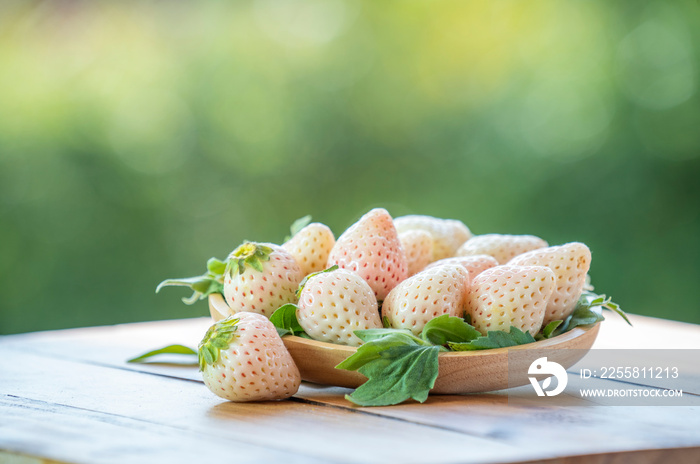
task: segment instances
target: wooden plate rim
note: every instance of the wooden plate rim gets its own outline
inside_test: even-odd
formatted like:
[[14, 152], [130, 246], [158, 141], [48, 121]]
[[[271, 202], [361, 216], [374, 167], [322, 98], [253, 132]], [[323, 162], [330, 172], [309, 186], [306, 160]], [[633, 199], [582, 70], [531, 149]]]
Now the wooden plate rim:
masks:
[[[492, 355], [496, 356], [506, 353], [510, 350], [533, 349], [551, 349], [580, 337], [596, 327], [599, 323], [593, 325], [582, 327], [576, 327], [569, 331], [552, 338], [538, 341], [531, 343], [509, 347], [497, 348], [483, 350], [465, 351], [457, 352], [453, 351], [449, 352], [441, 352], [438, 356], [445, 357], [478, 356]], [[336, 344], [303, 338], [298, 336], [287, 335], [283, 337], [286, 342], [302, 345], [315, 349], [330, 350], [341, 352], [353, 353], [357, 351], [357, 347]]]

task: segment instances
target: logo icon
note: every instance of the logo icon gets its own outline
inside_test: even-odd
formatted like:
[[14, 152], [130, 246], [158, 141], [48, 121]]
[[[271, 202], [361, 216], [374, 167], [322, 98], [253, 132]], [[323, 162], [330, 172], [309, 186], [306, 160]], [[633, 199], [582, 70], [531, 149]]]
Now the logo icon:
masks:
[[[542, 357], [535, 360], [530, 366], [528, 370], [528, 375], [550, 375], [544, 380], [541, 385], [535, 377], [529, 377], [530, 382], [538, 396], [555, 396], [561, 393], [566, 387], [568, 380], [568, 376], [565, 369], [559, 364], [555, 362], [547, 360], [547, 357]], [[557, 381], [556, 387], [552, 390], [547, 390], [551, 384], [552, 376], [556, 377]]]

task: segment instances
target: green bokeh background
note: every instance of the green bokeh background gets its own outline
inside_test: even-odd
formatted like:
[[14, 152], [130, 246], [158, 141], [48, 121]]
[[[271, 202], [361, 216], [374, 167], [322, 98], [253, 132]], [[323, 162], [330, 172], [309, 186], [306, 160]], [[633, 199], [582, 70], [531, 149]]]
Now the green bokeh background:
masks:
[[186, 290], [173, 289], [153, 294], [161, 279], [199, 274], [209, 256], [223, 257], [244, 239], [280, 242], [293, 219], [310, 213], [338, 234], [371, 207], [384, 206], [395, 216], [414, 213], [461, 219], [476, 233], [532, 233], [554, 244], [582, 240], [593, 250], [592, 278], [597, 290], [611, 295], [629, 312], [700, 323], [700, 5], [695, 1], [443, 1], [260, 0], [227, 2], [8, 1], [0, 3], [0, 334], [69, 327], [206, 315], [205, 302], [189, 307], [179, 302]]

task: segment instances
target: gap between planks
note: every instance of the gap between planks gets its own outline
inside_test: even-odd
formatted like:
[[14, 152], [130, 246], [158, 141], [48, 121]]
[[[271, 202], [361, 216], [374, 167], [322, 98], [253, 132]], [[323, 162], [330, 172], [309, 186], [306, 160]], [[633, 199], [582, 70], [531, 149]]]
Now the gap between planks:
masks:
[[[279, 450], [271, 446], [260, 446], [240, 441], [236, 442], [224, 441], [217, 435], [168, 425], [117, 414], [10, 395], [6, 395], [4, 399], [0, 397], [0, 410], [5, 418], [10, 418], [12, 427], [0, 427], [4, 432], [0, 437], [0, 446], [10, 453], [35, 456], [39, 459], [69, 463], [80, 462], [119, 463], [123, 462], [152, 463], [155, 455], [161, 461], [189, 463], [212, 459], [230, 452], [232, 445], [236, 450], [236, 462], [258, 463], [262, 458], [274, 462], [327, 462], [311, 455], [295, 454], [291, 456], [287, 450]], [[53, 439], [40, 441], [42, 434], [51, 435]], [[112, 451], [105, 454], [105, 448]], [[45, 456], [38, 456], [42, 451]]]

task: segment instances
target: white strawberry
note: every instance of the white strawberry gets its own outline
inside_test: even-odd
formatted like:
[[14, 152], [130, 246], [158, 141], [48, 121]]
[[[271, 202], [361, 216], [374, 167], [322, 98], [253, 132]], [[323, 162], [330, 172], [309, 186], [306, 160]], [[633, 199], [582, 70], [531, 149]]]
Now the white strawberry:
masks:
[[199, 346], [199, 362], [204, 382], [211, 391], [220, 397], [236, 402], [276, 400], [288, 398], [296, 393], [301, 381], [300, 372], [283, 343], [274, 325], [265, 317], [256, 313], [240, 312], [211, 326]]
[[532, 250], [543, 248], [548, 246], [547, 242], [540, 238], [532, 235], [485, 234], [485, 235], [474, 236], [464, 243], [456, 252], [457, 256], [466, 256], [486, 254], [494, 257], [501, 264], [507, 264], [513, 257]]
[[270, 317], [274, 311], [284, 304], [296, 302], [295, 292], [304, 275], [296, 261], [283, 247], [269, 243], [246, 242], [234, 250], [229, 256], [224, 276], [223, 292], [226, 302], [234, 314], [241, 311], [245, 311], [257, 313]]
[[469, 273], [471, 280], [480, 273], [487, 269], [498, 265], [499, 264], [497, 260], [491, 256], [487, 255], [475, 255], [473, 256], [468, 256], [447, 258], [433, 262], [424, 269], [428, 269], [442, 265], [449, 264], [458, 264], [464, 267]]
[[362, 342], [353, 332], [357, 330], [383, 327], [379, 315], [377, 301], [373, 291], [365, 280], [351, 270], [338, 269], [334, 271], [318, 273], [309, 277], [300, 292], [297, 310], [297, 320], [307, 334], [316, 340], [338, 344], [354, 346], [359, 346]]
[[323, 224], [319, 223], [311, 223], [304, 227], [282, 246], [286, 250], [292, 255], [299, 265], [303, 274], [306, 275], [325, 269], [329, 254], [335, 243], [335, 238], [330, 228]]
[[419, 335], [427, 322], [434, 318], [445, 314], [462, 317], [464, 309], [463, 304], [465, 293], [469, 287], [469, 274], [463, 266], [454, 264], [440, 266], [424, 270], [402, 282], [393, 289], [384, 301], [382, 307], [382, 317], [387, 319], [392, 328], [410, 329], [414, 334]]
[[329, 256], [327, 267], [337, 265], [341, 268], [354, 271], [364, 279], [374, 291], [376, 298], [380, 301], [400, 282], [406, 278], [408, 274], [406, 258], [391, 217], [385, 209], [378, 208], [370, 211], [363, 216], [339, 237]]
[[466, 241], [470, 238], [472, 234], [465, 224], [458, 220], [444, 219], [421, 215], [409, 215], [394, 219], [394, 225], [399, 233], [411, 230], [423, 230], [430, 233], [433, 239], [432, 261], [454, 256], [458, 248]]
[[556, 285], [553, 295], [549, 301], [544, 319], [544, 324], [557, 320], [563, 320], [573, 312], [584, 287], [591, 262], [591, 252], [585, 244], [577, 242], [535, 250], [517, 256], [508, 263], [514, 265], [528, 265], [547, 266], [553, 271], [556, 277]]
[[471, 319], [471, 324], [484, 335], [489, 331], [508, 331], [511, 327], [515, 327], [534, 336], [542, 326], [548, 301], [555, 287], [555, 275], [549, 268], [542, 266], [522, 266], [500, 265], [485, 270], [473, 279], [465, 300], [465, 308]]
[[413, 275], [425, 268], [432, 260], [432, 254], [433, 240], [431, 235], [427, 231], [415, 229], [406, 231], [398, 234], [399, 239], [405, 252], [408, 266], [408, 276]]

